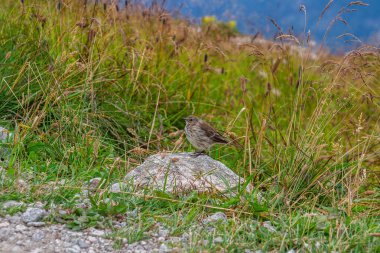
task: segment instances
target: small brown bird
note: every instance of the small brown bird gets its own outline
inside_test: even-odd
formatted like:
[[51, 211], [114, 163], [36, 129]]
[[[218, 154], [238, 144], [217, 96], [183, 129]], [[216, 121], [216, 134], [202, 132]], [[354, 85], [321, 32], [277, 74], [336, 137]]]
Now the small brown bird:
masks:
[[215, 144], [228, 144], [229, 142], [216, 130], [209, 124], [201, 119], [200, 119], [192, 115], [185, 118], [186, 124], [185, 129], [185, 133], [188, 140], [196, 149], [195, 155], [197, 156], [203, 154], [211, 148]]

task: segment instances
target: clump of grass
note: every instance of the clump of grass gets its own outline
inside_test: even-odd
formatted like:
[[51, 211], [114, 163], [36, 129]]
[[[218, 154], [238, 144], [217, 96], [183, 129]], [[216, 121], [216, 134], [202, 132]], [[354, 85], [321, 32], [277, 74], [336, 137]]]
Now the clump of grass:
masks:
[[[263, 192], [266, 203], [260, 203], [253, 195], [242, 193], [241, 198], [221, 199], [205, 196], [176, 197], [153, 193], [150, 200], [130, 191], [121, 197], [107, 196], [126, 204], [119, 209], [95, 204], [94, 210], [103, 215], [114, 215], [141, 206], [152, 219], [159, 217], [173, 228], [174, 234], [182, 233], [211, 210], [223, 210], [233, 217], [231, 236], [225, 234], [227, 227], [219, 227], [215, 233], [224, 234], [223, 246], [232, 250], [242, 243], [248, 248], [258, 244], [265, 250], [305, 248], [302, 238], [307, 237], [308, 244], [322, 241], [324, 251], [358, 249], [364, 244], [371, 251], [375, 239], [364, 230], [375, 232], [374, 216], [379, 214], [379, 155], [380, 131], [379, 48], [363, 47], [340, 57], [322, 52], [316, 56], [311, 49], [296, 47], [284, 40], [294, 38], [281, 33], [280, 43], [260, 40], [238, 43], [243, 37], [217, 26], [197, 28], [186, 21], [173, 19], [164, 9], [156, 5], [150, 8], [131, 4], [124, 10], [96, 5], [80, 5], [75, 2], [62, 2], [58, 9], [56, 3], [34, 1], [22, 4], [7, 0], [0, 12], [0, 78], [0, 120], [15, 132], [15, 138], [7, 173], [14, 180], [1, 184], [1, 201], [16, 197], [25, 201], [42, 200], [67, 204], [80, 189], [79, 185], [93, 177], [102, 177], [109, 182], [121, 178], [148, 155], [160, 151], [191, 150], [180, 131], [184, 125], [182, 118], [190, 114], [197, 114], [234, 136], [245, 146], [244, 153], [228, 147], [213, 149], [211, 156], [222, 161], [239, 174], [250, 180], [256, 191]], [[260, 221], [271, 219], [280, 229], [274, 236], [257, 224], [250, 221], [253, 216]], [[197, 244], [205, 234], [203, 230], [193, 237], [194, 249], [219, 250], [218, 246]], [[330, 220], [324, 228], [317, 228], [323, 217], [338, 213], [340, 227]], [[123, 234], [132, 240], [140, 240], [147, 224], [141, 224], [138, 234]], [[317, 218], [303, 218], [305, 214], [318, 212]], [[17, 180], [28, 181], [29, 187], [21, 187]], [[365, 223], [357, 225], [357, 217], [364, 217]], [[104, 194], [93, 203], [101, 203]], [[359, 243], [354, 242], [363, 235]]]

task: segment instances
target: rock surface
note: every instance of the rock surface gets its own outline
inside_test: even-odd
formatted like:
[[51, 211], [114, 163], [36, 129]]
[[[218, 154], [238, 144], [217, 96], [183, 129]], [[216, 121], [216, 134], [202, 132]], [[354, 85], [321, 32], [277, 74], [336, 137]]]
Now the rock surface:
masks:
[[227, 192], [237, 192], [237, 186], [244, 183], [244, 179], [237, 175], [222, 163], [213, 159], [206, 155], [194, 156], [190, 153], [178, 153], [174, 154], [166, 153], [161, 153], [150, 156], [146, 159], [143, 164], [137, 167], [126, 175], [125, 180], [132, 183], [139, 188], [151, 188], [174, 193], [188, 192], [194, 190], [201, 192], [210, 192], [214, 193]]

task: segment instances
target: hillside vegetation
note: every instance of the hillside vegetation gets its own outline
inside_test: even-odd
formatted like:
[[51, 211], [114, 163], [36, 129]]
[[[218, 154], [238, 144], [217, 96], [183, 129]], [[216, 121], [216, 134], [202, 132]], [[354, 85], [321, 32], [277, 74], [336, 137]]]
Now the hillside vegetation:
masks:
[[[166, 224], [174, 235], [185, 232], [202, 217], [217, 210], [225, 212], [230, 218], [227, 224], [222, 224], [211, 234], [206, 231], [194, 233], [190, 251], [242, 251], [247, 248], [278, 252], [294, 249], [304, 252], [374, 252], [380, 249], [378, 237], [380, 206], [380, 52], [378, 48], [364, 46], [343, 56], [330, 55], [315, 45], [288, 35], [280, 36], [275, 42], [241, 36], [230, 26], [215, 22], [194, 25], [185, 20], [173, 19], [162, 7], [131, 5], [121, 11], [111, 5], [83, 5], [73, 1], [20, 1], [3, 0], [0, 15], [0, 125], [12, 131], [16, 139], [7, 147], [11, 149], [10, 160], [2, 165], [9, 179], [0, 182], [0, 200], [44, 201], [74, 209], [74, 199], [83, 184], [93, 177], [103, 177], [106, 184], [120, 179], [149, 155], [162, 151], [175, 152], [194, 150], [183, 135], [184, 117], [194, 114], [206, 119], [227, 135], [239, 141], [244, 147], [243, 151], [233, 147], [219, 146], [212, 149], [210, 156], [224, 163], [241, 176], [245, 177], [263, 197], [263, 202], [244, 190], [239, 197], [224, 198], [194, 194], [186, 197], [175, 196], [162, 192], [148, 192], [143, 197], [130, 191], [116, 196], [103, 192], [94, 196], [92, 211], [111, 219], [137, 207], [143, 214], [135, 235], [127, 234], [135, 241], [157, 221]], [[217, 235], [224, 237], [224, 243], [204, 245], [198, 242]], [[272, 233], [258, 224], [270, 220], [277, 230]], [[67, 222], [72, 222], [89, 210], [81, 210]], [[76, 223], [80, 229], [98, 224], [89, 222], [84, 224]], [[117, 205], [103, 204], [105, 198], [112, 198]], [[126, 237], [121, 232], [116, 237]]]

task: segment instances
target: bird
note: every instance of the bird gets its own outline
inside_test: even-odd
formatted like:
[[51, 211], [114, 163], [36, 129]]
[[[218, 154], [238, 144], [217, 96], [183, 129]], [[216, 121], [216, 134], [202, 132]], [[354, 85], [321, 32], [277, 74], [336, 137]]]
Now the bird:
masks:
[[195, 116], [191, 115], [185, 118], [184, 117], [186, 124], [185, 129], [185, 133], [188, 140], [196, 149], [193, 155], [198, 156], [206, 153], [213, 145], [218, 144], [229, 144], [229, 141], [224, 137], [213, 127], [205, 121]]

